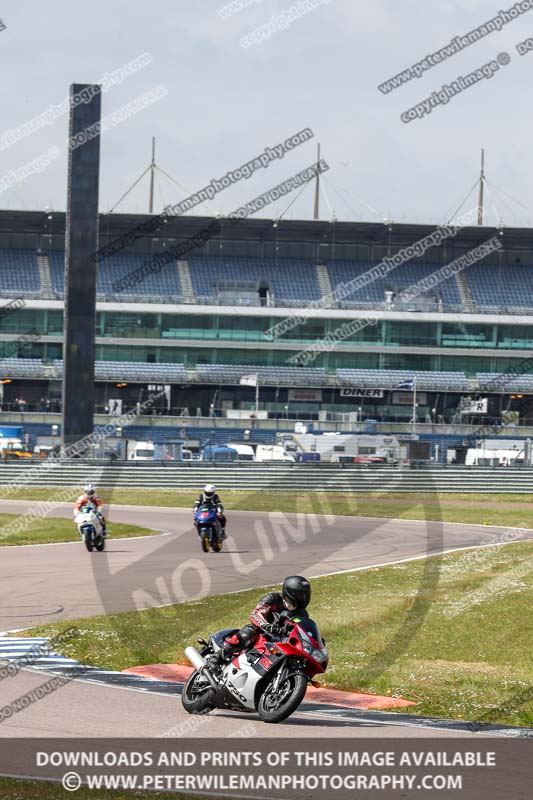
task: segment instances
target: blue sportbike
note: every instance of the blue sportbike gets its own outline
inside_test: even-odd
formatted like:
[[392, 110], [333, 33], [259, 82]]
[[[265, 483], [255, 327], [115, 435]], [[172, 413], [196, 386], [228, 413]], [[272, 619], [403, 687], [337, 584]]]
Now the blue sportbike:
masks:
[[206, 554], [211, 549], [215, 552], [220, 552], [222, 548], [223, 538], [222, 527], [215, 507], [210, 504], [202, 504], [194, 514], [194, 520], [201, 543], [202, 549]]

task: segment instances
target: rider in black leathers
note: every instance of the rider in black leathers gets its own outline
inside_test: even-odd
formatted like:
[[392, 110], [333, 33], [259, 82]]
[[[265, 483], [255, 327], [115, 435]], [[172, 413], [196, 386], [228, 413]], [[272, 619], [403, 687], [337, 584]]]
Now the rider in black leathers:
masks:
[[[218, 518], [221, 525], [222, 539], [227, 538], [225, 532], [226, 522], [226, 518], [223, 512], [224, 510], [220, 497], [216, 492], [216, 487], [212, 484], [207, 484], [197, 498], [193, 507], [193, 513], [194, 515], [200, 506], [207, 503], [213, 505], [216, 509]], [[194, 526], [198, 527], [196, 521]]]
[[311, 599], [311, 587], [309, 582], [304, 576], [289, 576], [284, 579], [281, 593], [277, 592], [270, 593], [262, 597], [250, 615], [251, 622], [242, 627], [238, 632], [225, 641], [223, 648], [214, 657], [214, 664], [218, 665], [227, 660], [236, 652], [251, 648], [259, 636], [260, 628], [271, 628], [289, 619], [308, 618], [307, 607]]

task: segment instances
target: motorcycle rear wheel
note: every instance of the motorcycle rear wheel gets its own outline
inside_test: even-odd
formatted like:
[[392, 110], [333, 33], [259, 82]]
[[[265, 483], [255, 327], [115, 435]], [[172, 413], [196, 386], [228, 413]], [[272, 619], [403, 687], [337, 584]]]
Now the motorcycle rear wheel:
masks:
[[[211, 701], [215, 693], [215, 691], [207, 681], [195, 670], [190, 676], [183, 688], [181, 696], [182, 707], [190, 714], [196, 714], [207, 713], [216, 707]], [[196, 686], [199, 678], [201, 681], [200, 686]]]
[[213, 551], [217, 553], [221, 551], [222, 547], [222, 540], [218, 540], [211, 546], [213, 547]]
[[279, 723], [288, 717], [295, 711], [302, 701], [305, 695], [307, 688], [307, 680], [303, 674], [293, 674], [281, 682], [276, 693], [272, 692], [272, 685], [273, 681], [269, 683], [260, 697], [257, 708], [257, 712], [261, 720], [268, 723]]
[[105, 538], [102, 538], [101, 542], [95, 545], [97, 551], [100, 552], [104, 551], [105, 547]]

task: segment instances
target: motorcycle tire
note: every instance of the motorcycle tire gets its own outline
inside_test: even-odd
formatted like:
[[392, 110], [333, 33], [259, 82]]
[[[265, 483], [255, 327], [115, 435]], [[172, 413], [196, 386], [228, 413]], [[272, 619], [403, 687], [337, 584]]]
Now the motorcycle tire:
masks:
[[208, 535], [207, 533], [202, 536], [201, 541], [202, 549], [205, 553], [209, 552], [210, 547], [209, 546], [209, 540]]
[[217, 540], [219, 541], [214, 542], [212, 546], [214, 552], [218, 553], [219, 552], [222, 550], [222, 540]]
[[91, 534], [87, 533], [84, 536], [84, 540], [86, 548], [89, 552], [93, 552], [93, 540]]
[[95, 545], [97, 551], [100, 552], [104, 551], [106, 542], [105, 538], [102, 538], [101, 542]]
[[292, 674], [281, 684], [282, 688], [289, 680], [293, 686], [287, 699], [277, 705], [269, 690], [272, 684], [272, 681], [266, 686], [265, 690], [261, 695], [257, 707], [257, 713], [261, 720], [268, 723], [279, 723], [288, 717], [295, 711], [302, 701], [305, 695], [307, 688], [307, 680], [305, 676], [301, 674]]
[[200, 676], [196, 669], [190, 676], [183, 688], [181, 696], [181, 700], [184, 710], [191, 714], [198, 714], [207, 713], [216, 707], [211, 701], [215, 694], [215, 691], [207, 681], [204, 690], [202, 683], [202, 690], [195, 693], [195, 683]]

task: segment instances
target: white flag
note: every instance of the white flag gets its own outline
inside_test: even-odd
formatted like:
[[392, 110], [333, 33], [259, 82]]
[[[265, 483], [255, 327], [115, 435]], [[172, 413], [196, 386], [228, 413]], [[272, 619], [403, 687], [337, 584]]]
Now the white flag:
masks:
[[240, 385], [243, 385], [256, 387], [257, 385], [257, 377], [258, 379], [257, 372], [256, 374], [246, 375], [241, 377], [240, 381]]

